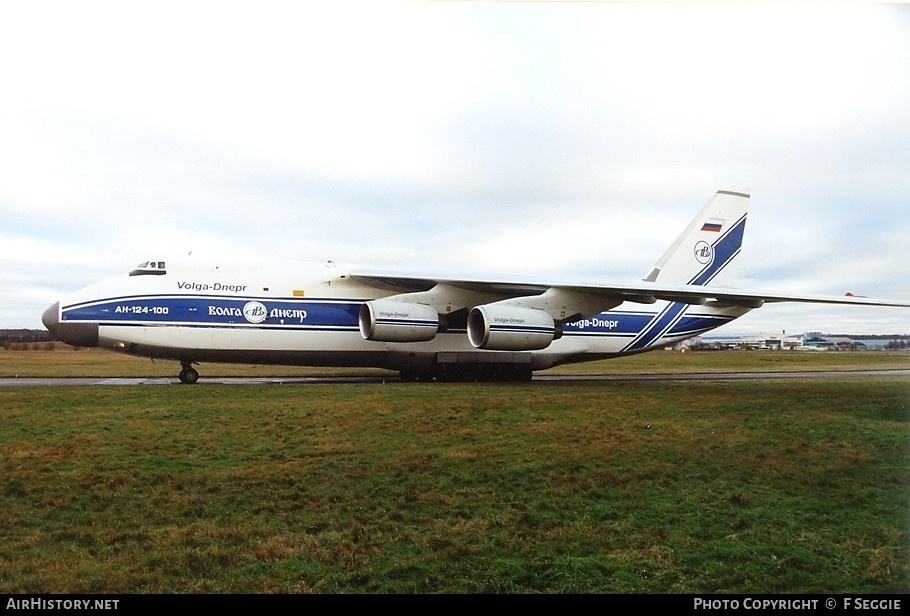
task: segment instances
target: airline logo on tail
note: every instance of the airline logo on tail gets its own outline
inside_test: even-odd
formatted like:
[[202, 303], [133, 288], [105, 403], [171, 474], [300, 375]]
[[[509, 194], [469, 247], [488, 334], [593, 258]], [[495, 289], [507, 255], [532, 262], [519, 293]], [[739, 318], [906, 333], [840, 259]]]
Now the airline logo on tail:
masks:
[[694, 250], [695, 257], [698, 262], [704, 265], [709, 264], [713, 258], [713, 251], [710, 245], [704, 241], [700, 241], [696, 243]]

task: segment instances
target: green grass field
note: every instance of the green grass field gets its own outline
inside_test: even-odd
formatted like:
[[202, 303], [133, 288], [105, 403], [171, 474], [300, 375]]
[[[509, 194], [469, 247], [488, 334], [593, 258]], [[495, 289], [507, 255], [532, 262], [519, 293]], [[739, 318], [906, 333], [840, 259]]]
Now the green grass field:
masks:
[[[740, 351], [680, 353], [665, 351], [657, 351], [617, 359], [562, 366], [545, 371], [541, 374], [603, 374], [721, 372], [772, 372], [813, 370], [910, 369], [910, 352], [812, 352], [780, 351], [776, 352]], [[19, 377], [175, 377], [179, 371], [179, 362], [154, 360], [95, 349], [71, 350], [62, 344], [59, 351], [0, 351], [0, 378]], [[396, 372], [374, 369], [352, 369], [221, 364], [203, 364], [198, 368], [203, 377], [256, 376], [303, 376], [343, 374], [370, 374], [396, 376]]]
[[[907, 593], [910, 589], [910, 385], [907, 378], [877, 377], [826, 380], [481, 384], [381, 384], [117, 386], [0, 389], [0, 593], [407, 593], [411, 592], [650, 593]], [[611, 370], [672, 372], [693, 359], [700, 373], [715, 360], [691, 355], [726, 355], [724, 366], [754, 365], [778, 372], [800, 361], [803, 368], [895, 363], [906, 368], [906, 357], [872, 353], [760, 357], [758, 353], [655, 354], [607, 363]], [[44, 370], [56, 362], [90, 359], [88, 373], [111, 359], [82, 352], [45, 352]], [[174, 365], [124, 358], [143, 366], [163, 366], [170, 376]], [[6, 371], [14, 354], [0, 353]]]

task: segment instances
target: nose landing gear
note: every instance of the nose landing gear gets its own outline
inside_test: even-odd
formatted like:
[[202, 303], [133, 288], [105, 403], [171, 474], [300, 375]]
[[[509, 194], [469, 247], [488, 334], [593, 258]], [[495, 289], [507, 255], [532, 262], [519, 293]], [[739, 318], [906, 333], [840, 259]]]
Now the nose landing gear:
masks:
[[182, 368], [178, 376], [179, 380], [184, 384], [195, 384], [199, 378], [199, 372], [193, 368], [190, 362], [181, 362]]

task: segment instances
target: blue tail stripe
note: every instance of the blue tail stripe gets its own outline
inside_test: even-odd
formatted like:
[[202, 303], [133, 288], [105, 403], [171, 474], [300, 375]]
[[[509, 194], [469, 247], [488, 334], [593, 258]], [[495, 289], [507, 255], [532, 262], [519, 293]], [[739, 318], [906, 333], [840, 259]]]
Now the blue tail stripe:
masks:
[[[623, 351], [640, 350], [653, 344], [666, 335], [678, 336], [685, 332], [703, 329], [695, 326], [690, 319], [685, 318], [689, 304], [671, 302], [642, 331]], [[745, 227], [746, 218], [744, 214], [727, 232], [712, 245], [713, 259], [697, 275], [690, 280], [688, 284], [703, 286], [713, 280], [740, 253]], [[704, 331], [712, 328], [707, 326]]]
[[720, 238], [712, 245], [713, 253], [713, 260], [688, 283], [693, 285], [705, 285], [715, 277], [731, 262], [741, 249], [745, 228], [746, 216], [744, 215]]
[[680, 303], [674, 302], [668, 305], [632, 342], [623, 349], [623, 351], [637, 350], [648, 346], [658, 339], [668, 330], [672, 327], [683, 314], [688, 305]]

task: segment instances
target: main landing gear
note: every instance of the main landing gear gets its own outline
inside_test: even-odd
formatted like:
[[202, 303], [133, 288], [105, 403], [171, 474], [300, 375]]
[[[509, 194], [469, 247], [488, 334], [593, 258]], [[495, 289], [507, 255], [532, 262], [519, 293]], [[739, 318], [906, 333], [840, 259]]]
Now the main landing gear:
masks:
[[193, 368], [190, 362], [181, 362], [182, 369], [178, 376], [179, 380], [184, 384], [194, 384], [199, 380], [199, 372]]

